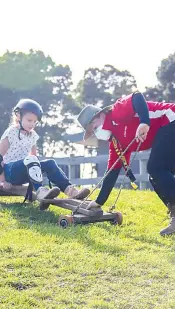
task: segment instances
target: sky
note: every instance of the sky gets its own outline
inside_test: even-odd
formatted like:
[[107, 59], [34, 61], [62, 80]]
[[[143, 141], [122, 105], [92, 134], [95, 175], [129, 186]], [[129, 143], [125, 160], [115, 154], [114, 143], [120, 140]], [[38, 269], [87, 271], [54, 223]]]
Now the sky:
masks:
[[143, 90], [145, 86], [153, 86], [157, 83], [156, 76], [156, 72], [162, 60], [175, 51], [175, 20], [174, 16], [175, 6], [175, 0], [138, 0], [47, 0], [0, 0], [0, 56], [8, 49], [10, 51], [21, 51], [26, 52], [30, 49], [42, 50], [46, 55], [50, 55], [57, 64], [69, 65], [73, 73], [73, 80], [76, 84], [83, 76], [84, 70], [90, 67], [98, 67], [102, 68], [105, 64], [110, 64], [121, 70], [128, 70], [135, 76], [139, 90]]

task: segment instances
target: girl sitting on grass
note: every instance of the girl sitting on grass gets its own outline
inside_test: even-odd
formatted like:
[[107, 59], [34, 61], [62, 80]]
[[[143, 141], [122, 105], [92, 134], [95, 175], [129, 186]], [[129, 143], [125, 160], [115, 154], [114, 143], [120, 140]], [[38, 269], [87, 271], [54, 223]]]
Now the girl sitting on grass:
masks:
[[[31, 199], [32, 189], [36, 190], [36, 196], [37, 200], [48, 199], [57, 197], [62, 190], [69, 198], [84, 199], [89, 193], [89, 189], [86, 188], [79, 190], [72, 185], [60, 167], [56, 164], [55, 160], [51, 159], [39, 161], [37, 157], [36, 143], [39, 137], [34, 129], [38, 121], [41, 121], [43, 111], [41, 106], [36, 101], [28, 99], [21, 99], [14, 109], [14, 123], [7, 128], [1, 138], [0, 145], [0, 178], [1, 186], [5, 189], [9, 189], [13, 185], [20, 185], [29, 183], [29, 187], [26, 198]], [[49, 189], [42, 184], [42, 173], [46, 174], [50, 182], [56, 185], [51, 189]], [[43, 210], [49, 207], [49, 204], [40, 203], [40, 209]]]

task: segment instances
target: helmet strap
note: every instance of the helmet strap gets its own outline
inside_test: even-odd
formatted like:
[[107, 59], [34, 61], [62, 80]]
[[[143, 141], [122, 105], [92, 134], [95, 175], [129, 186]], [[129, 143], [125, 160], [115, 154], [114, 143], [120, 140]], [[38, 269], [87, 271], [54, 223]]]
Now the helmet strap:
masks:
[[20, 115], [19, 126], [20, 124], [19, 132], [18, 136], [21, 141], [21, 137], [20, 134], [22, 130], [28, 133], [27, 130], [26, 131], [22, 125], [22, 118], [23, 116], [21, 112], [20, 111]]

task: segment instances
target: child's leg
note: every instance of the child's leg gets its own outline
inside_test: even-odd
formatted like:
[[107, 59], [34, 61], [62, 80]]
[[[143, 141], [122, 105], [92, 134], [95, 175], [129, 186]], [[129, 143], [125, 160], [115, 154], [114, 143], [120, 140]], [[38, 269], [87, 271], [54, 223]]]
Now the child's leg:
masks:
[[[17, 160], [19, 161], [9, 163], [4, 165], [4, 173], [6, 181], [12, 184], [12, 185], [16, 185], [19, 186], [24, 184], [29, 183], [29, 179], [27, 169], [25, 165], [24, 164], [23, 160]], [[42, 184], [36, 184], [32, 185], [32, 182], [30, 182], [30, 187], [29, 185], [26, 192], [25, 201], [28, 197], [29, 200], [32, 199], [32, 192], [33, 186], [36, 192], [41, 185], [42, 187]]]
[[61, 168], [59, 168], [55, 161], [56, 160], [49, 159], [51, 160], [44, 160], [40, 162], [41, 166], [41, 169], [44, 174], [45, 172], [48, 178], [53, 184], [58, 186], [63, 193], [67, 187], [71, 184], [68, 179], [64, 172], [63, 172]]
[[[19, 161], [8, 163], [10, 164], [5, 164], [4, 169], [5, 177], [7, 182], [11, 183], [13, 185], [20, 185], [24, 184], [29, 183], [29, 178], [26, 166], [24, 164], [23, 160], [19, 160]], [[36, 191], [37, 197], [38, 200], [46, 198], [53, 198], [57, 196], [59, 194], [60, 190], [57, 188], [50, 190], [44, 187], [43, 187], [42, 183], [35, 183], [31, 181], [35, 191]]]
[[[26, 166], [24, 164], [23, 160], [18, 160], [20, 161], [12, 162], [10, 163], [5, 165], [5, 176], [6, 180], [12, 184], [13, 185], [20, 185], [25, 184], [29, 182], [29, 178]], [[37, 183], [33, 183], [33, 186], [36, 192], [38, 189], [38, 188], [42, 186], [42, 184]]]
[[59, 187], [62, 192], [63, 192], [68, 196], [72, 198], [77, 198], [81, 199], [87, 197], [90, 192], [90, 190], [86, 188], [79, 190], [77, 189], [72, 185], [67, 177], [60, 167], [59, 168], [55, 161], [56, 160], [51, 160], [45, 160], [40, 162], [41, 166], [42, 172], [46, 173], [49, 180], [54, 184]]
[[11, 162], [9, 163], [4, 165], [4, 172], [6, 181], [12, 184], [13, 185], [21, 185], [29, 182], [28, 174], [27, 171], [26, 167], [23, 162], [23, 160], [20, 160], [15, 162]]

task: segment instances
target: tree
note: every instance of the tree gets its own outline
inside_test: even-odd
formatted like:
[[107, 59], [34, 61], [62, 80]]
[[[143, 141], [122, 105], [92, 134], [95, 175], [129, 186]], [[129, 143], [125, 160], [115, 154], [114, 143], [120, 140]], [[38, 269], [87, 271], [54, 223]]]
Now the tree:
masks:
[[130, 94], [133, 86], [136, 86], [136, 82], [133, 76], [127, 71], [120, 71], [111, 65], [105, 65], [103, 69], [95, 68], [90, 68], [85, 71], [84, 78], [78, 85], [76, 91], [77, 96], [77, 100], [80, 104], [82, 102], [83, 105], [87, 104], [91, 104], [95, 105], [97, 104], [101, 106], [106, 106], [114, 103], [120, 96]]
[[148, 101], [149, 100], [160, 101], [171, 102], [175, 102], [175, 52], [174, 54], [170, 54], [167, 58], [162, 60], [157, 72], [156, 73], [158, 81], [158, 84], [152, 88], [146, 88], [145, 95]]
[[42, 83], [47, 77], [53, 69], [55, 65], [50, 56], [46, 57], [42, 51], [35, 51], [31, 49], [28, 54], [20, 52], [19, 53], [15, 52], [11, 52], [7, 51], [0, 59], [0, 83], [1, 87], [5, 88], [14, 89], [20, 91], [27, 91], [41, 85]]
[[159, 85], [158, 85], [154, 87], [146, 87], [146, 92], [145, 90], [144, 95], [147, 101], [153, 101], [162, 102], [164, 99], [163, 90], [161, 86]]
[[175, 102], [175, 52], [174, 54], [170, 54], [167, 58], [162, 60], [160, 67], [158, 68], [157, 75], [158, 80], [163, 89], [163, 94], [165, 101], [171, 102]]
[[[0, 104], [2, 117], [0, 119], [0, 135], [8, 125], [11, 115], [12, 109], [20, 98], [30, 98], [35, 100], [41, 104], [44, 111], [44, 115], [42, 123], [37, 129], [41, 137], [39, 141], [39, 153], [42, 155], [46, 155], [46, 150], [50, 144], [54, 152], [55, 143], [57, 143], [57, 147], [59, 147], [59, 142], [63, 133], [72, 122], [72, 114], [77, 113], [76, 103], [71, 94], [72, 78], [72, 74], [69, 66], [56, 65], [49, 56], [45, 56], [43, 52], [30, 50], [28, 54], [12, 52], [7, 51], [0, 59]], [[61, 150], [64, 147], [60, 144]]]

